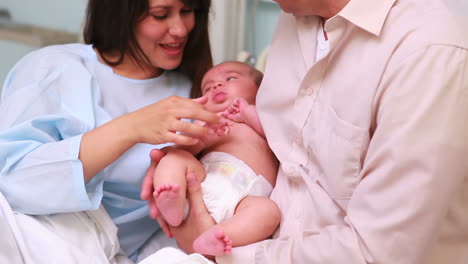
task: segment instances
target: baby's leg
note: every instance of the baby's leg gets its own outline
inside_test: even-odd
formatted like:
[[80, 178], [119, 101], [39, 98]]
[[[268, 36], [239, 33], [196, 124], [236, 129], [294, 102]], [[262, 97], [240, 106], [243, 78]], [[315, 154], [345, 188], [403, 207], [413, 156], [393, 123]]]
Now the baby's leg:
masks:
[[194, 242], [193, 247], [196, 252], [207, 255], [219, 256], [230, 253], [232, 247], [242, 246], [263, 240], [271, 236], [278, 226], [280, 222], [281, 215], [278, 206], [270, 199], [265, 197], [249, 196], [241, 201], [237, 207], [234, 216], [216, 225], [200, 235]]
[[200, 181], [204, 180], [205, 174], [202, 164], [190, 153], [179, 149], [173, 149], [168, 152], [160, 161], [155, 170], [154, 177], [154, 194], [159, 211], [168, 224], [172, 226], [178, 226], [182, 222], [186, 203], [186, 176], [187, 172], [192, 171], [199, 177]]
[[225, 255], [230, 253], [232, 248], [232, 240], [229, 238], [221, 227], [217, 225], [213, 226], [215, 227], [209, 229], [203, 233], [194, 241], [193, 245], [193, 249], [198, 253], [206, 255], [217, 256]]

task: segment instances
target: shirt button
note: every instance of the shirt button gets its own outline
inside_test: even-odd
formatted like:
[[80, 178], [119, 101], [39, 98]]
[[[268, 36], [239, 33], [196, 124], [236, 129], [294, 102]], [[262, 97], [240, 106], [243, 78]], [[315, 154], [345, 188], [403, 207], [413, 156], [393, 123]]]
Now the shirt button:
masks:
[[286, 169], [285, 171], [288, 176], [294, 176], [296, 174], [296, 170], [294, 166], [290, 165], [289, 165], [285, 167], [287, 168]]
[[296, 135], [292, 135], [290, 138], [291, 141], [296, 145], [300, 145], [301, 143], [301, 137]]
[[294, 141], [295, 141], [296, 144], [300, 146], [302, 142], [302, 138], [300, 136], [296, 136]]

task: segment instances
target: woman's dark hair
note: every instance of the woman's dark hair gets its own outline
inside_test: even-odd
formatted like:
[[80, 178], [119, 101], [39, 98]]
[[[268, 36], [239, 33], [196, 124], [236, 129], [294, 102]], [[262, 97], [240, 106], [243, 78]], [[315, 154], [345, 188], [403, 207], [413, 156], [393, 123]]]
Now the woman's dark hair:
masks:
[[[143, 18], [147, 16], [149, 11], [149, 0], [89, 0], [87, 10], [86, 21], [84, 31], [84, 39], [85, 43], [93, 45], [99, 52], [105, 62], [112, 66], [120, 65], [127, 54], [143, 68], [150, 66], [150, 61], [137, 42], [135, 31], [136, 24]], [[180, 0], [185, 4], [194, 9], [195, 15], [195, 24], [194, 28], [190, 34], [184, 51], [184, 55], [181, 64], [176, 70], [186, 74], [192, 82], [191, 97], [197, 97], [201, 95], [201, 91], [200, 87], [203, 76], [212, 66], [212, 58], [209, 40], [208, 25], [211, 0]], [[104, 55], [112, 52], [118, 52], [119, 58], [115, 61], [109, 61]]]

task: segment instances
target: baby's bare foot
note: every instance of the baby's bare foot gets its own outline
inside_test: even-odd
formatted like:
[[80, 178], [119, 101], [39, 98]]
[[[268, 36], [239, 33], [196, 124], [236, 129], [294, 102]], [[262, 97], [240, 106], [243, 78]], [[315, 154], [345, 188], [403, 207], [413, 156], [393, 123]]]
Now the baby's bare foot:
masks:
[[185, 205], [186, 202], [185, 199], [179, 191], [181, 187], [177, 184], [166, 184], [155, 187], [154, 197], [155, 195], [157, 205], [161, 214], [168, 224], [172, 226], [178, 226], [182, 222], [184, 213]]
[[199, 253], [206, 255], [219, 256], [231, 253], [232, 245], [232, 240], [225, 234], [223, 230], [219, 229], [210, 229], [203, 233], [194, 241], [193, 246], [194, 250]]

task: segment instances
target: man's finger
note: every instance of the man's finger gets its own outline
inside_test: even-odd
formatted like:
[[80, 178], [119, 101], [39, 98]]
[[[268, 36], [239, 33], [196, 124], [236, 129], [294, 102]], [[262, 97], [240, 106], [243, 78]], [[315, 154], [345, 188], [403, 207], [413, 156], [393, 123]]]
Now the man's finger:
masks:
[[153, 184], [153, 177], [156, 166], [156, 164], [153, 160], [147, 170], [142, 182], [141, 199], [149, 201], [152, 197], [153, 189], [154, 189]]
[[171, 238], [172, 237], [172, 233], [171, 233], [168, 225], [164, 220], [159, 217], [157, 218], [156, 219], [162, 230], [164, 232], [168, 238]]
[[206, 213], [207, 208], [206, 210], [205, 205], [203, 200], [203, 196], [200, 183], [197, 178], [194, 172], [188, 172], [186, 176], [187, 183], [188, 201], [189, 199], [190, 208], [190, 212], [193, 216], [193, 214], [198, 215], [205, 213]]
[[151, 218], [156, 219], [159, 215], [159, 211], [156, 202], [157, 201], [153, 198], [148, 200], [149, 212]]
[[144, 200], [151, 200], [154, 189], [153, 184], [153, 177], [155, 169], [157, 165], [161, 159], [165, 154], [164, 152], [158, 149], [153, 149], [150, 153], [151, 164], [147, 170], [142, 182], [141, 199]]
[[151, 149], [150, 156], [151, 160], [155, 162], [156, 164], [165, 156], [166, 152], [164, 150], [158, 149], [153, 149], [152, 151]]

